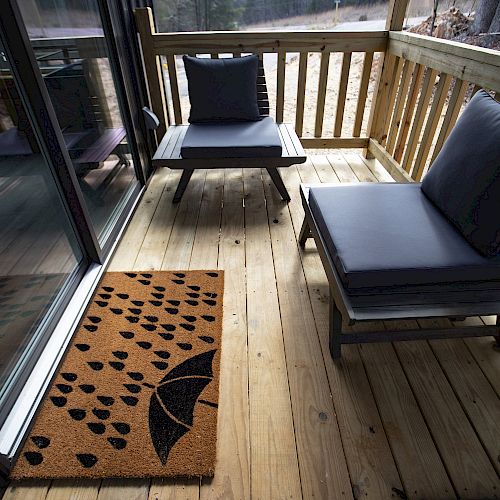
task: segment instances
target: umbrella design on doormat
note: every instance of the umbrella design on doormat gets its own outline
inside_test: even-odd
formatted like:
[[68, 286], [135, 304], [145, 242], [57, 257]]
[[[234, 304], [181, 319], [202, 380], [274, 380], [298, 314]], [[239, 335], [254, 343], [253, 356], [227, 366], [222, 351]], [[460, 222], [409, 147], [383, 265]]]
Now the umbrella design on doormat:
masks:
[[179, 439], [190, 430], [193, 424], [193, 415], [196, 402], [204, 389], [213, 380], [212, 363], [216, 350], [211, 350], [188, 359], [175, 367], [160, 381], [151, 397], [149, 409], [149, 425], [150, 433], [155, 450], [162, 463], [166, 464], [170, 451]]

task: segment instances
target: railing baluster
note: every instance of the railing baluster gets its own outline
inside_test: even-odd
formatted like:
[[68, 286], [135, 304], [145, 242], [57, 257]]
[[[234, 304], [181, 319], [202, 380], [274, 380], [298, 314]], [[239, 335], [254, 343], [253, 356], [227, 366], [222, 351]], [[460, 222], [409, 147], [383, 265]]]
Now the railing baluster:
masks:
[[360, 137], [361, 130], [364, 114], [368, 90], [370, 76], [372, 67], [373, 57], [373, 52], [367, 52], [365, 54], [361, 79], [359, 88], [357, 106], [354, 125], [353, 132], [353, 137]]
[[303, 132], [304, 106], [305, 102], [306, 82], [307, 76], [307, 72], [308, 52], [300, 52], [298, 78], [297, 90], [296, 111], [295, 131], [300, 138]]
[[314, 133], [315, 137], [321, 137], [322, 135], [324, 111], [326, 96], [330, 55], [330, 52], [323, 51], [321, 57], [320, 70], [318, 86], [317, 104], [316, 109], [315, 131]]
[[404, 59], [398, 57], [395, 64], [393, 76], [391, 80], [387, 109], [385, 116], [383, 127], [383, 131], [384, 133], [381, 139], [381, 144], [385, 145], [387, 138], [390, 123], [391, 115], [390, 110], [394, 109], [394, 105], [403, 67]]
[[339, 137], [341, 136], [343, 120], [349, 75], [352, 53], [350, 52], [345, 52], [343, 56], [343, 60], [342, 64], [338, 95], [336, 113], [335, 123], [334, 128], [334, 137]]
[[464, 100], [466, 92], [469, 86], [467, 82], [457, 78], [455, 81], [454, 88], [451, 95], [446, 112], [431, 159], [431, 164], [437, 156], [456, 121]]
[[154, 41], [155, 27], [151, 9], [138, 9], [136, 12], [136, 21], [140, 37], [144, 63], [152, 110], [159, 117], [160, 124], [156, 132], [158, 141], [162, 138], [166, 131], [167, 122], [165, 90], [163, 83], [163, 74], [160, 59], [156, 54]]
[[403, 69], [400, 86], [391, 122], [390, 130], [389, 131], [386, 146], [386, 150], [391, 154], [393, 153], [396, 141], [398, 131], [401, 125], [401, 119], [403, 112], [405, 103], [407, 96], [412, 74], [415, 67], [414, 63], [408, 60], [405, 60]]
[[276, 123], [283, 123], [284, 107], [285, 76], [286, 72], [286, 52], [283, 50], [279, 50], [277, 54], [277, 80], [276, 103]]
[[395, 74], [395, 69], [396, 57], [389, 52], [379, 58], [379, 71], [378, 82], [374, 94], [368, 124], [368, 136], [381, 144], [385, 141], [386, 135], [386, 127], [385, 129], [387, 111]]
[[182, 124], [182, 115], [178, 83], [177, 74], [176, 60], [174, 54], [166, 54], [167, 61], [169, 77], [173, 105], [175, 122], [177, 125]]
[[402, 167], [408, 172], [410, 172], [418, 141], [425, 118], [432, 93], [435, 81], [437, 75], [437, 71], [431, 68], [427, 68], [421, 92], [410, 134], [410, 136], [403, 160]]
[[413, 115], [414, 108], [417, 100], [424, 69], [422, 65], [417, 65], [413, 74], [409, 96], [405, 107], [403, 116], [394, 154], [394, 158], [396, 162], [400, 162], [404, 151], [409, 130]]
[[447, 95], [451, 81], [451, 76], [447, 74], [441, 73], [439, 82], [435, 92], [431, 108], [424, 131], [412, 174], [413, 178], [418, 181], [421, 179], [425, 165], [432, 143]]

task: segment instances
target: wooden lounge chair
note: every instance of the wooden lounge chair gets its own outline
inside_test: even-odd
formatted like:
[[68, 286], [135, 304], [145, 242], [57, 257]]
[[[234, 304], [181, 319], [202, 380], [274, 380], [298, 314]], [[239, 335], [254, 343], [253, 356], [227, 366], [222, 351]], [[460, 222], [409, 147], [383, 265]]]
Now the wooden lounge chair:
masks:
[[[213, 123], [170, 125], [153, 158], [153, 165], [183, 170], [173, 201], [175, 203], [180, 201], [194, 170], [198, 168], [246, 168], [265, 167], [284, 201], [289, 201], [290, 197], [278, 171], [278, 167], [288, 167], [292, 165], [305, 162], [306, 155], [300, 141], [291, 125], [283, 123], [276, 124], [269, 115], [269, 103], [263, 63], [259, 60], [257, 83], [257, 104], [262, 120], [253, 122]], [[145, 110], [150, 127], [154, 129], [155, 119], [149, 110]], [[274, 141], [269, 141], [274, 134]], [[272, 148], [279, 146], [279, 151]]]
[[432, 317], [461, 318], [480, 315], [498, 315], [500, 310], [500, 105], [484, 92], [479, 92], [469, 104], [422, 183], [388, 183], [300, 186], [305, 217], [299, 240], [303, 247], [307, 239], [313, 236], [326, 272], [330, 289], [330, 351], [334, 359], [341, 356], [341, 344], [431, 338], [443, 338], [492, 335], [500, 341], [500, 324], [497, 317], [497, 326], [460, 327], [444, 329], [398, 331], [342, 332], [342, 320], [351, 325], [357, 322]]

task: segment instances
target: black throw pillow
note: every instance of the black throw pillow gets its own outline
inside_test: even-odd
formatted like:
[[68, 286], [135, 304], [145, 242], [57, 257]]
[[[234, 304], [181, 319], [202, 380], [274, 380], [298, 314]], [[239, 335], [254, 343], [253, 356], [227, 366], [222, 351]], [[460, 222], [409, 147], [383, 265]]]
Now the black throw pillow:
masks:
[[479, 91], [471, 100], [460, 117], [424, 179], [421, 187], [424, 193], [445, 215], [458, 229], [473, 247], [486, 256], [492, 256], [500, 253], [500, 104], [484, 91]]
[[257, 102], [257, 89], [258, 59], [256, 55], [237, 58], [225, 58], [217, 59], [199, 58], [187, 56], [183, 57], [186, 72], [191, 109], [189, 119], [189, 123], [200, 123], [230, 121], [255, 121], [261, 119]]

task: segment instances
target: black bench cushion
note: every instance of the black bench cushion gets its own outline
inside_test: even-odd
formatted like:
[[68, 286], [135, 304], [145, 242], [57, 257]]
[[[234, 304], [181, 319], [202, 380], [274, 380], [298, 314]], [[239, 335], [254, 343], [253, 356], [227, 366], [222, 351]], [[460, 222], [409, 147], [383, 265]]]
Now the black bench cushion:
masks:
[[262, 157], [280, 157], [282, 152], [282, 146], [277, 126], [271, 117], [266, 117], [260, 121], [248, 122], [190, 124], [184, 137], [181, 149], [181, 157], [194, 159], [201, 158], [207, 159], [212, 158], [239, 158]]
[[458, 229], [473, 246], [485, 255], [497, 255], [500, 251], [500, 104], [483, 91], [478, 91], [465, 109], [422, 183], [422, 190]]
[[347, 288], [377, 287], [489, 280], [500, 279], [500, 257], [486, 258], [475, 250], [422, 192], [419, 184], [374, 184], [365, 183], [353, 185], [331, 185], [310, 187], [309, 202], [311, 210], [339, 275]]
[[191, 108], [189, 119], [189, 123], [200, 123], [207, 122], [261, 120], [257, 100], [258, 57], [254, 55], [244, 57], [213, 59], [183, 56], [188, 85], [188, 89]]

